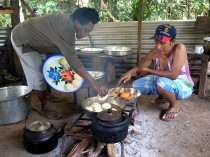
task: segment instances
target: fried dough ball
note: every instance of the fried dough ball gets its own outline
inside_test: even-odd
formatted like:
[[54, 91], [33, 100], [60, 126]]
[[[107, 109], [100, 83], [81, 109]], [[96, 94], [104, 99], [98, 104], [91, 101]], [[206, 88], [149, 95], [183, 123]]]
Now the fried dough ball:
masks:
[[133, 94], [131, 92], [129, 98], [134, 98], [136, 96]]
[[128, 99], [130, 95], [130, 93], [124, 92], [126, 93], [121, 93], [120, 96], [120, 98], [124, 99]]
[[68, 65], [68, 63], [64, 57], [62, 58], [60, 58], [59, 61], [60, 64], [66, 66]]
[[64, 85], [64, 89], [67, 91], [71, 91], [75, 89], [74, 85], [70, 83], [68, 83]]
[[68, 64], [65, 66], [68, 68], [70, 68], [70, 65]]
[[95, 112], [101, 112], [103, 110], [101, 104], [96, 102], [93, 103], [89, 106], [92, 107]]
[[80, 87], [82, 82], [82, 80], [76, 79], [72, 81], [73, 86], [76, 88]]
[[121, 93], [120, 96], [120, 98], [125, 99], [130, 99], [135, 97], [135, 95], [131, 93], [127, 92], [123, 93]]
[[110, 103], [103, 103], [102, 106], [102, 108], [106, 110], [107, 109], [111, 108], [112, 107]]
[[113, 97], [116, 95], [116, 92], [113, 92], [109, 95]]
[[[120, 89], [120, 92], [119, 92], [119, 89], [116, 89], [115, 91], [110, 94], [110, 96], [114, 97], [113, 96], [116, 96], [116, 94], [121, 94], [121, 93], [124, 93], [124, 89]], [[119, 92], [119, 93], [118, 93]]]
[[76, 72], [74, 75], [74, 79], [78, 80], [82, 80], [82, 79]]
[[89, 106], [88, 106], [87, 105], [86, 110], [93, 111], [95, 110], [91, 107]]
[[95, 102], [90, 105], [90, 106], [94, 108], [96, 106], [101, 107], [101, 104], [96, 102]]
[[98, 106], [95, 106], [94, 109], [95, 112], [99, 112], [103, 111], [102, 107]]

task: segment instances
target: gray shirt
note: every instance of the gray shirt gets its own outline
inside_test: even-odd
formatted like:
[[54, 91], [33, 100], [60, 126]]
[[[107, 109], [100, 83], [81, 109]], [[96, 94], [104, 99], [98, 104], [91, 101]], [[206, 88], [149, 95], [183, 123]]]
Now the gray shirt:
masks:
[[51, 15], [47, 15], [39, 17], [35, 17], [21, 23], [16, 26], [12, 31], [13, 35], [13, 39], [17, 47], [18, 46], [22, 46], [23, 50], [23, 53], [25, 53], [33, 51], [37, 51], [40, 53], [50, 53], [61, 52], [65, 57], [67, 61], [68, 61], [72, 68], [76, 68], [83, 67], [83, 65], [79, 59], [78, 59], [76, 54], [75, 51], [75, 35], [74, 22], [70, 15], [64, 14], [53, 14]]

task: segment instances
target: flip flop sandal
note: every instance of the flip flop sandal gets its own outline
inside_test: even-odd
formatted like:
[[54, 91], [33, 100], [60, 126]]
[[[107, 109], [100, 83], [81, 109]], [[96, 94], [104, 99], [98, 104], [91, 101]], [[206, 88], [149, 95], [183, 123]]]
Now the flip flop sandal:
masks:
[[[179, 108], [178, 112], [173, 112], [163, 111], [160, 116], [160, 118], [161, 120], [166, 121], [168, 122], [173, 120], [176, 119], [176, 118], [181, 111], [182, 108]], [[164, 119], [163, 118], [164, 115], [174, 115], [174, 118], [172, 118], [166, 119], [168, 118]]]

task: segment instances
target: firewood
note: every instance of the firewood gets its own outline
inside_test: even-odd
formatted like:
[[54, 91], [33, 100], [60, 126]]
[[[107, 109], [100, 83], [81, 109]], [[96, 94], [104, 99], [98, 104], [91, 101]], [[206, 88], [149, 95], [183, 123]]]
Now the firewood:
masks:
[[107, 157], [116, 157], [116, 153], [115, 149], [114, 144], [108, 144], [106, 145], [107, 151]]
[[95, 149], [95, 140], [91, 140], [91, 143], [88, 148], [84, 151], [83, 150], [83, 154], [86, 153], [87, 155], [87, 157], [93, 157], [93, 152]]
[[77, 157], [81, 156], [82, 153], [89, 144], [91, 140], [88, 138], [84, 138], [81, 142], [75, 145], [67, 157]]
[[67, 135], [68, 133], [75, 134], [83, 131], [84, 129], [84, 127], [73, 127], [69, 129], [64, 130], [67, 132]]
[[102, 143], [98, 141], [96, 149], [93, 153], [93, 157], [98, 157], [102, 150], [105, 146], [105, 143]]

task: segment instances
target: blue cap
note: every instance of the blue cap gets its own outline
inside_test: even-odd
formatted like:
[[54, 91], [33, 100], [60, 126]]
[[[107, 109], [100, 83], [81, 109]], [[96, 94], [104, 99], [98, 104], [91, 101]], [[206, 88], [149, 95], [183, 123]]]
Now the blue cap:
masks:
[[175, 39], [176, 35], [176, 31], [175, 27], [168, 24], [161, 24], [163, 25], [159, 25], [156, 29], [155, 35], [151, 38], [156, 40], [158, 41], [165, 42], [166, 42], [172, 39]]

